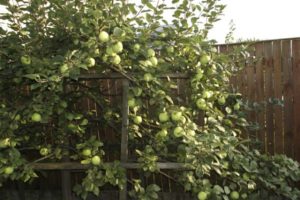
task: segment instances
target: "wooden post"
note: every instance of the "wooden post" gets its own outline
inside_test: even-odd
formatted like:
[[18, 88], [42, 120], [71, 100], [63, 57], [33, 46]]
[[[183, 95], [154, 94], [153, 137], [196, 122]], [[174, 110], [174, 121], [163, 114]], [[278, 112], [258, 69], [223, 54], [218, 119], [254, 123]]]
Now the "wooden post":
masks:
[[[128, 115], [129, 112], [128, 101], [129, 81], [127, 79], [123, 79], [122, 84], [122, 121], [121, 140], [121, 159], [120, 157], [121, 163], [126, 163], [128, 159], [128, 126], [129, 122]], [[126, 200], [127, 198], [127, 174], [126, 175], [126, 179], [124, 187], [120, 192], [119, 199], [122, 200]], [[127, 171], [125, 172], [126, 174], [127, 172]]]

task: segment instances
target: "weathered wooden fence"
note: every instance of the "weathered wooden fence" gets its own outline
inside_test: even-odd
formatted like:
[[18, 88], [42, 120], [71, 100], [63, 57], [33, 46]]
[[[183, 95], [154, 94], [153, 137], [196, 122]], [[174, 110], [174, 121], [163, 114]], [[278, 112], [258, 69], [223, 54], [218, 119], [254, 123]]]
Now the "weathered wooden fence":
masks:
[[[270, 98], [276, 98], [284, 101], [284, 107], [277, 106], [270, 104], [263, 104], [263, 109], [259, 112], [251, 112], [249, 115], [250, 119], [260, 124], [262, 128], [256, 131], [256, 136], [262, 141], [264, 150], [270, 154], [277, 153], [283, 153], [300, 161], [300, 117], [298, 116], [300, 113], [300, 39], [286, 39], [284, 40], [265, 41], [257, 42], [252, 45], [254, 48], [253, 55], [260, 59], [255, 63], [250, 62], [242, 71], [232, 78], [232, 85], [248, 99], [253, 102], [269, 101]], [[122, 125], [118, 134], [115, 130], [103, 128], [100, 122], [95, 119], [93, 129], [89, 130], [90, 134], [95, 135], [105, 143], [105, 151], [115, 149], [107, 154], [104, 159], [107, 163], [116, 160], [121, 160], [121, 164], [127, 171], [127, 177], [130, 179], [134, 177], [143, 178], [144, 183], [156, 183], [163, 189], [159, 199], [191, 199], [190, 194], [184, 194], [182, 189], [173, 182], [168, 175], [183, 167], [180, 163], [157, 163], [163, 173], [149, 177], [144, 177], [136, 172], [139, 167], [138, 163], [134, 163], [130, 157], [127, 128], [128, 118], [128, 107], [127, 103], [128, 87], [129, 81], [122, 76], [118, 75], [114, 75], [110, 77], [95, 74], [81, 77], [82, 86], [98, 86], [101, 94], [109, 96], [111, 105], [119, 106], [122, 111]], [[41, 163], [34, 166], [36, 169], [41, 171], [41, 178], [35, 182], [33, 187], [27, 188], [29, 186], [18, 183], [13, 183], [9, 184], [11, 194], [1, 193], [0, 199], [14, 199], [12, 200], [20, 199], [24, 200], [29, 199], [49, 199], [54, 200], [59, 199], [70, 200], [76, 199], [71, 191], [72, 186], [78, 182], [82, 177], [82, 172], [87, 166], [74, 163], [70, 163], [67, 161], [63, 163]], [[126, 189], [119, 192], [116, 188], [108, 186], [102, 194], [100, 199], [111, 200], [119, 199], [124, 200], [128, 197]], [[76, 109], [83, 109], [95, 112], [97, 116], [103, 115], [103, 111], [93, 100], [86, 98], [80, 104], [76, 105]], [[176, 90], [177, 95], [185, 96], [186, 89], [182, 83], [187, 78], [186, 75], [178, 75], [167, 75], [178, 81], [180, 87]], [[233, 44], [229, 45], [219, 45], [218, 47], [221, 52], [226, 52], [231, 50], [235, 46], [240, 44]], [[30, 192], [34, 197], [29, 197], [25, 191], [32, 189], [43, 191], [39, 193]], [[43, 171], [47, 171], [47, 176], [43, 176]], [[126, 188], [130, 188], [129, 184]]]
[[[232, 78], [232, 84], [244, 95], [245, 99], [254, 102], [267, 102], [275, 98], [283, 101], [284, 107], [270, 104], [266, 104], [261, 111], [249, 113], [251, 120], [259, 123], [261, 127], [259, 131], [256, 132], [256, 136], [262, 141], [263, 149], [270, 154], [277, 153], [286, 155], [300, 161], [300, 38], [287, 39], [273, 40], [255, 42], [252, 46], [254, 50], [252, 53], [256, 58], [257, 62], [250, 62], [242, 71]], [[227, 52], [231, 50], [236, 46], [241, 44], [232, 44], [228, 45], [219, 45], [220, 52]]]

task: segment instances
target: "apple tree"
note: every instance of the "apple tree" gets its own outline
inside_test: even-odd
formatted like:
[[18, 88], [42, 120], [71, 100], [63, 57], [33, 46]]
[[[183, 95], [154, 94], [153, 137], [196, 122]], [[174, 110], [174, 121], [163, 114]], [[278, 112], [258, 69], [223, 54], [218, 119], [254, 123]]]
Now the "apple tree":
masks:
[[[73, 106], [86, 96], [91, 99], [106, 112], [100, 117], [104, 125], [118, 130], [120, 126], [120, 109], [107, 103], [108, 99], [92, 87], [86, 87], [83, 91], [75, 88], [82, 86], [79, 77], [91, 70], [99, 74], [119, 73], [130, 82], [128, 103], [129, 109], [129, 141], [133, 148], [134, 156], [145, 174], [161, 173], [157, 163], [166, 161], [183, 163], [186, 169], [178, 172], [172, 178], [182, 185], [185, 191], [191, 193], [200, 200], [213, 199], [298, 199], [300, 194], [295, 185], [300, 178], [299, 164], [283, 155], [268, 156], [263, 154], [240, 135], [243, 131], [247, 130], [248, 124], [243, 111], [243, 101], [241, 95], [231, 90], [229, 78], [242, 64], [241, 60], [248, 59], [245, 53], [238, 52], [227, 55], [218, 53], [213, 41], [207, 40], [207, 35], [214, 22], [218, 21], [224, 7], [218, 0], [173, 0], [167, 4], [162, 1], [149, 1], [133, 2], [122, 0], [13, 0], [0, 2], [8, 10], [1, 15], [2, 26], [0, 32], [0, 184], [8, 180], [30, 181], [37, 176], [31, 164], [48, 160], [58, 162], [67, 155], [74, 162], [79, 162], [89, 167], [81, 184], [75, 186], [74, 191], [84, 199], [90, 194], [99, 195], [102, 186], [109, 184], [123, 188], [125, 183], [125, 171], [119, 162], [108, 163], [103, 159], [105, 143], [86, 133], [93, 125], [94, 113], [80, 110]], [[143, 185], [140, 180], [128, 180], [134, 189], [128, 193], [135, 199], [158, 199], [159, 185]], [[188, 77], [185, 83], [186, 95], [183, 99], [173, 95], [178, 86], [176, 81], [166, 74], [184, 74]], [[26, 150], [38, 151], [39, 156], [33, 160], [26, 154]], [[51, 143], [46, 140], [49, 136], [51, 131]], [[69, 84], [75, 89], [68, 90]], [[201, 117], [203, 122], [199, 123]]]

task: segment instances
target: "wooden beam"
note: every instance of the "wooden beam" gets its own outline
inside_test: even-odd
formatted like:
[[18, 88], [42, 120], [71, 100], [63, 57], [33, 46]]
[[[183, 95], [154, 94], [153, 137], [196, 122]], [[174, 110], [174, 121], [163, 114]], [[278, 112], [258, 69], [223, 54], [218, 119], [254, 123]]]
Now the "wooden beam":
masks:
[[[119, 73], [110, 73], [108, 74], [82, 74], [77, 78], [80, 79], [84, 79], [82, 80], [89, 79], [124, 79], [124, 75], [123, 75]], [[170, 73], [168, 74], [163, 74], [158, 76], [158, 78], [177, 78], [186, 79], [190, 77], [188, 74], [184, 73]], [[127, 74], [128, 76], [132, 76], [133, 77], [137, 75], [135, 74]]]
[[[61, 163], [37, 163], [31, 164], [31, 167], [36, 170], [85, 170], [90, 168], [92, 166], [90, 165], [84, 165], [77, 162], [63, 162]], [[170, 169], [177, 170], [187, 169], [187, 168], [184, 163], [162, 162], [158, 162], [157, 165], [159, 169]], [[137, 169], [141, 168], [140, 164], [138, 163], [130, 162], [122, 163], [121, 161], [120, 165], [126, 169]]]

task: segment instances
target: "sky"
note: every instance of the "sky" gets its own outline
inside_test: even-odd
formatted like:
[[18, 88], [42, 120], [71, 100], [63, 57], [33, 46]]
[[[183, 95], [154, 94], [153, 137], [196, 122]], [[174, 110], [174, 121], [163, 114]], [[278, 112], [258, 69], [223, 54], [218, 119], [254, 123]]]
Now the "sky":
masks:
[[209, 36], [212, 39], [216, 39], [219, 43], [223, 43], [226, 35], [229, 31], [229, 24], [232, 19], [236, 29], [233, 35], [236, 40], [240, 39], [244, 40], [251, 39], [256, 39], [260, 40], [269, 39], [274, 39], [294, 37], [300, 37], [300, 22], [299, 24], [300, 16], [300, 0], [221, 0], [221, 3], [227, 5], [224, 12], [224, 15], [220, 21], [216, 23], [214, 28], [211, 32]]
[[[216, 23], [215, 26], [209, 35], [209, 39], [215, 39], [218, 43], [222, 43], [225, 41], [225, 37], [230, 29], [230, 21], [232, 20], [235, 27], [233, 34], [235, 40], [241, 40], [254, 39], [258, 40], [286, 38], [293, 37], [300, 37], [300, 27], [299, 23], [300, 17], [300, 0], [221, 0], [221, 3], [227, 5], [224, 11], [224, 14], [219, 22]], [[165, 2], [171, 2], [171, 0], [165, 0]], [[0, 7], [0, 13], [4, 9]]]

